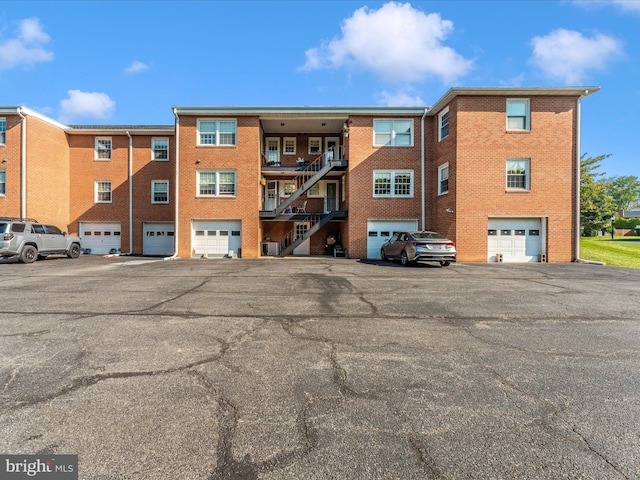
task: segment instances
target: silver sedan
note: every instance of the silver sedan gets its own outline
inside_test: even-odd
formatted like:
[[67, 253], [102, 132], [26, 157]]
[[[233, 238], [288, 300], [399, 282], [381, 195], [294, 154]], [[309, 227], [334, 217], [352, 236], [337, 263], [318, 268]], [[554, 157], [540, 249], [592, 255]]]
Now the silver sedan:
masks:
[[417, 232], [397, 232], [383, 244], [380, 254], [382, 260], [399, 260], [404, 265], [416, 262], [424, 261], [431, 262], [439, 262], [441, 266], [447, 266], [456, 261], [456, 251], [454, 242], [448, 239], [439, 233], [431, 231], [419, 231]]

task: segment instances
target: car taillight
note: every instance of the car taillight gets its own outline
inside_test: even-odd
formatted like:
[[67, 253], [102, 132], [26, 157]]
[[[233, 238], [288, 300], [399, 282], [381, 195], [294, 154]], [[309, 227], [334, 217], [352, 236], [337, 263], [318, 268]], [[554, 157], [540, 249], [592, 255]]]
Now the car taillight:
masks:
[[4, 241], [9, 241], [13, 239], [14, 237], [13, 233], [4, 233], [3, 238]]

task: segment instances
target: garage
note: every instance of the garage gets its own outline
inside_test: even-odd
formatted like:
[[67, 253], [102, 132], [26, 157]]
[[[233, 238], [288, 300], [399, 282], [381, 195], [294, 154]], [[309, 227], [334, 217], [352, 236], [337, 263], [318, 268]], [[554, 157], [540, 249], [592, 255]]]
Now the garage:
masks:
[[174, 252], [174, 223], [143, 223], [143, 255], [172, 255]]
[[367, 258], [376, 259], [380, 259], [380, 250], [385, 241], [392, 236], [395, 232], [406, 231], [414, 231], [418, 229], [418, 220], [390, 220], [368, 220], [367, 225]]
[[80, 222], [80, 236], [82, 240], [82, 249], [90, 249], [90, 254], [99, 254], [120, 253], [121, 245], [121, 223], [114, 223]]
[[200, 257], [204, 255], [208, 257], [222, 257], [227, 255], [240, 256], [241, 242], [241, 220], [192, 220], [192, 257]]
[[495, 262], [498, 255], [502, 255], [502, 262], [540, 262], [540, 255], [545, 253], [546, 223], [540, 218], [489, 218], [488, 225], [488, 262]]

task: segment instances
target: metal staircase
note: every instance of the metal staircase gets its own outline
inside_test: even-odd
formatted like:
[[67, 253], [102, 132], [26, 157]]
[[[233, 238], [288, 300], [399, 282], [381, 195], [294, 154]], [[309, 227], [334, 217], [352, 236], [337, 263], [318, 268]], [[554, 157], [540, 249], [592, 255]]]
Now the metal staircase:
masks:
[[331, 212], [328, 214], [308, 214], [302, 219], [298, 219], [297, 221], [310, 223], [310, 226], [305, 233], [297, 238], [295, 238], [295, 228], [286, 233], [284, 237], [284, 243], [285, 247], [281, 250], [279, 256], [284, 257], [290, 254], [300, 245], [323, 227], [327, 223], [338, 216], [342, 212]]

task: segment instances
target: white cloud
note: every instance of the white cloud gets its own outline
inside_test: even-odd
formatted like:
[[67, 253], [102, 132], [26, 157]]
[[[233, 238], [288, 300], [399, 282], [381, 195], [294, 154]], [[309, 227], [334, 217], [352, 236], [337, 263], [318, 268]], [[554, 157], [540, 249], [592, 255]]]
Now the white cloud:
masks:
[[54, 57], [53, 52], [45, 50], [45, 45], [50, 41], [50, 37], [44, 32], [38, 18], [27, 18], [20, 22], [16, 37], [3, 40], [0, 44], [0, 69], [9, 69], [21, 66], [30, 67], [37, 63], [52, 61]]
[[425, 104], [424, 100], [418, 95], [414, 94], [413, 89], [404, 89], [394, 92], [390, 92], [386, 90], [380, 92], [378, 100], [381, 105], [390, 106], [406, 106], [410, 107], [417, 106], [424, 106]]
[[143, 72], [143, 71], [148, 70], [149, 66], [146, 64], [137, 60], [133, 62], [125, 69], [125, 73], [132, 74]]
[[534, 37], [531, 42], [533, 46], [533, 53], [529, 62], [536, 67], [546, 76], [552, 79], [560, 81], [567, 85], [581, 83], [586, 78], [589, 71], [603, 71], [609, 63], [623, 55], [623, 46], [617, 39], [606, 35], [598, 34], [591, 37], [587, 37], [578, 32], [564, 29], [558, 29], [545, 36]]
[[98, 92], [83, 92], [79, 90], [68, 90], [69, 98], [65, 99], [60, 102], [61, 106], [61, 113], [58, 119], [64, 123], [68, 123], [80, 118], [88, 118], [104, 120], [110, 117], [115, 108], [115, 102], [111, 100], [107, 94]]
[[613, 5], [619, 7], [621, 10], [629, 12], [640, 12], [640, 0], [574, 0], [573, 3], [582, 7], [586, 8], [590, 8], [598, 6], [607, 5]]
[[376, 11], [363, 7], [357, 10], [343, 22], [341, 29], [341, 37], [325, 42], [319, 47], [306, 50], [306, 62], [299, 70], [306, 71], [328, 68], [355, 67], [371, 71], [388, 81], [409, 83], [422, 81], [431, 76], [437, 77], [447, 84], [468, 73], [472, 66], [472, 61], [464, 58], [453, 49], [443, 44], [453, 30], [453, 22], [442, 19], [438, 13], [427, 14], [414, 8], [408, 3], [388, 2]]

